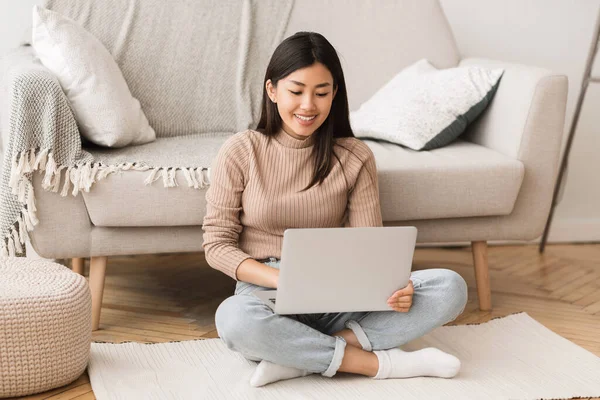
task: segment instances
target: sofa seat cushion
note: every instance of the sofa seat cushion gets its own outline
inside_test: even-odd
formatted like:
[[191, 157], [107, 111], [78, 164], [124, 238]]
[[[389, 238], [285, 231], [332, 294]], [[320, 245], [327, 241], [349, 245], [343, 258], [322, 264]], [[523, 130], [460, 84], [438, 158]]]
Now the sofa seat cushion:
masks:
[[[494, 151], [473, 143], [459, 140], [447, 146], [433, 151], [418, 152], [392, 144], [365, 141], [375, 154], [378, 171], [381, 204], [384, 221], [396, 221], [441, 218], [504, 215], [510, 214], [515, 203], [523, 177], [524, 168], [522, 163]], [[88, 193], [82, 192], [91, 221], [95, 226], [112, 227], [179, 226], [201, 225], [206, 211], [206, 189], [189, 187], [183, 170], [175, 169], [176, 187], [165, 187], [161, 178], [150, 185], [143, 184], [152, 171], [119, 171], [94, 184]], [[210, 167], [220, 147], [231, 134], [217, 133], [166, 138], [157, 138], [156, 142], [120, 149], [86, 148], [96, 159], [108, 165], [114, 165], [125, 162], [143, 162], [153, 167], [190, 168]]]
[[520, 161], [484, 147], [467, 141], [458, 140], [446, 146], [430, 151], [415, 151], [395, 144], [370, 141], [365, 141], [374, 153], [377, 164], [381, 206], [384, 221], [396, 221], [501, 215], [511, 214], [524, 176], [524, 165]]
[[233, 134], [229, 132], [191, 135], [171, 137], [159, 137], [153, 142], [142, 145], [116, 149], [110, 149], [96, 146], [83, 148], [94, 156], [94, 160], [106, 165], [117, 165], [136, 162], [143, 163], [151, 167], [169, 168], [175, 175], [176, 187], [165, 187], [161, 173], [156, 174], [156, 181], [148, 185], [144, 183], [151, 174], [152, 170], [138, 171], [131, 169], [110, 174], [104, 179], [97, 181], [88, 192], [81, 191], [92, 223], [97, 226], [113, 227], [163, 226], [201, 225], [206, 209], [206, 189], [190, 187], [182, 168], [210, 168], [222, 144]]

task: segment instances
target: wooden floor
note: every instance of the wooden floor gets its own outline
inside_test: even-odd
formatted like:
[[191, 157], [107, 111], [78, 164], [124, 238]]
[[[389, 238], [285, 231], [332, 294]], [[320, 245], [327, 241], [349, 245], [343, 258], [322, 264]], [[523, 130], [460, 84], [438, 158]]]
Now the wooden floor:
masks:
[[[543, 255], [538, 254], [537, 246], [498, 246], [489, 248], [489, 260], [493, 310], [489, 312], [478, 311], [476, 288], [470, 248], [419, 248], [415, 255], [413, 270], [436, 268], [452, 269], [464, 277], [469, 287], [469, 301], [464, 313], [449, 325], [486, 322], [492, 318], [523, 311], [550, 329], [600, 357], [600, 244], [584, 245], [548, 245]], [[93, 334], [93, 341], [121, 342], [126, 341], [155, 342], [218, 337], [214, 325], [214, 315], [217, 307], [224, 299], [233, 294], [235, 283], [232, 279], [206, 265], [203, 253], [119, 257], [109, 258], [100, 329]], [[86, 373], [70, 385], [38, 395], [30, 396], [25, 399], [95, 399], [88, 377]], [[90, 266], [86, 260], [86, 275]]]

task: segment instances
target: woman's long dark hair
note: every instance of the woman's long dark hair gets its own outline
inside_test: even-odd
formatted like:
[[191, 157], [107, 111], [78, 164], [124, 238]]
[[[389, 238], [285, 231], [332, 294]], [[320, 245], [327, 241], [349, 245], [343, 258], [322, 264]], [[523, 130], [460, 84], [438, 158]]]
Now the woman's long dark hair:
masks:
[[339, 159], [333, 150], [335, 138], [346, 137], [354, 137], [349, 120], [349, 110], [345, 80], [340, 61], [336, 51], [326, 38], [319, 33], [311, 32], [299, 32], [285, 39], [275, 50], [268, 65], [263, 83], [263, 95], [260, 121], [257, 127], [264, 134], [271, 137], [277, 134], [282, 127], [282, 121], [275, 103], [271, 102], [265, 87], [266, 82], [270, 79], [276, 88], [278, 81], [295, 71], [312, 65], [317, 62], [323, 64], [331, 72], [333, 79], [333, 91], [337, 91], [332, 103], [329, 115], [323, 123], [312, 135], [316, 135], [313, 151], [314, 161], [314, 174], [310, 183], [303, 191], [323, 182], [328, 175], [333, 164], [332, 157]]

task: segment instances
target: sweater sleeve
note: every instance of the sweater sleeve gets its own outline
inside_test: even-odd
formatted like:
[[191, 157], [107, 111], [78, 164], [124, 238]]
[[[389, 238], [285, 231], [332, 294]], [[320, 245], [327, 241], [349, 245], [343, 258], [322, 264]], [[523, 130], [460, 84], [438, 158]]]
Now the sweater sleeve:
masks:
[[379, 227], [383, 226], [379, 195], [379, 191], [377, 171], [374, 155], [369, 147], [362, 142], [360, 146], [356, 146], [360, 152], [365, 154], [365, 158], [362, 166], [360, 170], [355, 184], [349, 195], [346, 213], [347, 213], [347, 221], [344, 227]]
[[220, 149], [212, 167], [210, 186], [206, 194], [207, 211], [203, 221], [203, 246], [207, 263], [213, 268], [221, 271], [237, 281], [236, 270], [241, 262], [252, 257], [238, 248], [238, 238], [243, 229], [239, 217], [242, 207], [242, 194], [244, 190], [248, 168], [249, 147], [242, 136], [238, 134], [227, 140]]

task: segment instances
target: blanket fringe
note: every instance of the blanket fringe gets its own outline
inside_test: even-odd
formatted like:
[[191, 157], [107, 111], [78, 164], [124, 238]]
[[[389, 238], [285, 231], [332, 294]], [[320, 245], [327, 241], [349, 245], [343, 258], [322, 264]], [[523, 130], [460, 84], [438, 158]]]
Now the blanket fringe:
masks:
[[[37, 156], [35, 147], [12, 155], [9, 185], [13, 194], [17, 196], [23, 207], [18, 218], [10, 228], [10, 232], [3, 239], [0, 243], [0, 257], [13, 257], [24, 252], [24, 248], [27, 232], [32, 231], [39, 222], [36, 215], [37, 209], [35, 203], [34, 189], [30, 178], [24, 174], [45, 171], [42, 183], [42, 188], [47, 191], [57, 193], [59, 190], [62, 176], [64, 175], [64, 181], [60, 195], [65, 198], [70, 192], [72, 196], [76, 197], [80, 191], [89, 192], [93, 184], [103, 180], [111, 174], [121, 171], [133, 170], [140, 171], [151, 171], [144, 181], [145, 186], [151, 185], [161, 177], [165, 188], [180, 186], [176, 177], [177, 170], [181, 170], [187, 182], [188, 187], [196, 189], [204, 189], [210, 187], [210, 178], [211, 168], [161, 167], [152, 167], [134, 162], [128, 162], [115, 165], [104, 165], [98, 162], [88, 162], [72, 166], [58, 165], [50, 149], [39, 150]], [[65, 174], [61, 172], [66, 169]]]
[[[22, 254], [25, 252], [24, 248], [27, 232], [33, 230], [33, 225], [31, 221], [31, 215], [26, 208], [22, 208], [19, 216], [17, 220], [10, 228], [10, 232], [2, 242], [0, 245], [0, 257], [14, 257], [18, 254]], [[26, 223], [23, 223], [25, 219]]]

